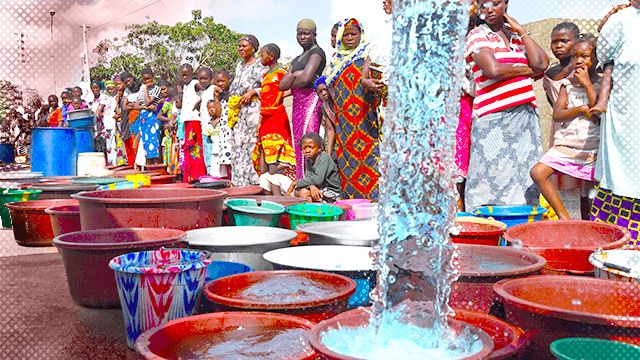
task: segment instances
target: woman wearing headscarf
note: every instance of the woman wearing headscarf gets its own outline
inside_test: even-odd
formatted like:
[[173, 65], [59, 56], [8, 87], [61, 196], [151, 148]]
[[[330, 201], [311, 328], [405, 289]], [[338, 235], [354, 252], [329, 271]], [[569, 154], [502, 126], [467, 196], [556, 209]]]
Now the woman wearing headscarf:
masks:
[[316, 23], [310, 19], [301, 19], [297, 25], [297, 41], [304, 51], [292, 61], [289, 72], [282, 80], [279, 87], [281, 91], [291, 90], [293, 97], [292, 122], [293, 136], [293, 142], [296, 153], [296, 160], [297, 164], [296, 173], [298, 180], [303, 178], [305, 161], [299, 144], [303, 135], [309, 132], [319, 133], [321, 118], [321, 101], [314, 89], [314, 82], [323, 73], [326, 63], [326, 57], [324, 52], [318, 45], [316, 39]]
[[340, 23], [337, 35], [337, 52], [332, 61], [325, 81], [336, 104], [336, 132], [338, 144], [337, 154], [339, 171], [341, 176], [341, 197], [345, 199], [362, 198], [377, 200], [378, 196], [380, 123], [377, 111], [384, 85], [381, 80], [372, 78], [372, 65], [376, 62], [372, 46], [365, 41], [363, 28], [356, 19], [346, 19]]
[[247, 35], [239, 40], [238, 49], [239, 54], [242, 59], [238, 64], [235, 71], [235, 76], [230, 87], [229, 112], [229, 125], [232, 129], [232, 181], [235, 186], [245, 186], [259, 183], [259, 178], [253, 166], [251, 155], [257, 141], [257, 131], [260, 119], [260, 100], [261, 82], [268, 69], [256, 58], [255, 54], [259, 47], [258, 39], [252, 35]]

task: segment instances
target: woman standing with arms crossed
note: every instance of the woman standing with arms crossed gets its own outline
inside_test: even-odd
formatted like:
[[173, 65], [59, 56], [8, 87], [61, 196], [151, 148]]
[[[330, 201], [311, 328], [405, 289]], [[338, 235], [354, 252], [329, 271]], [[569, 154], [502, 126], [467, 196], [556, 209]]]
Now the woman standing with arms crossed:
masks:
[[473, 74], [476, 90], [473, 105], [473, 122], [468, 174], [465, 192], [466, 210], [472, 210], [484, 204], [507, 205], [538, 204], [540, 192], [529, 175], [529, 170], [535, 165], [542, 154], [541, 132], [532, 78], [543, 73], [547, 69], [549, 61], [545, 52], [532, 38], [530, 33], [506, 13], [508, 0], [479, 0], [480, 19], [485, 22], [468, 33], [465, 56]]
[[326, 63], [326, 57], [324, 51], [317, 45], [316, 36], [316, 23], [310, 19], [301, 19], [297, 25], [297, 40], [304, 52], [293, 60], [289, 71], [282, 80], [279, 87], [281, 91], [291, 90], [293, 97], [292, 126], [293, 132], [293, 142], [296, 152], [296, 175], [298, 179], [302, 179], [304, 172], [304, 159], [299, 144], [303, 135], [309, 132], [319, 133], [321, 118], [321, 101], [314, 89], [314, 82], [323, 73]]

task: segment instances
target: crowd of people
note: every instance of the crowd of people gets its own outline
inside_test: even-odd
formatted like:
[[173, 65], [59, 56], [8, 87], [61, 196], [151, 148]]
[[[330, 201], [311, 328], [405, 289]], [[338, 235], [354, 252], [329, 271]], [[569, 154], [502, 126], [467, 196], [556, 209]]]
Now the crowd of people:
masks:
[[[310, 197], [315, 201], [357, 198], [378, 199], [380, 129], [386, 100], [387, 57], [381, 56], [365, 38], [364, 27], [353, 17], [337, 23], [332, 30], [332, 50], [329, 58], [316, 39], [317, 29], [314, 20], [304, 18], [297, 23], [296, 36], [302, 51], [285, 70], [279, 63], [280, 49], [276, 44], [261, 45], [256, 37], [248, 34], [239, 40], [237, 50], [241, 59], [232, 75], [228, 69], [193, 68], [187, 63], [180, 67], [177, 84], [156, 81], [152, 69], [146, 69], [137, 77], [125, 72], [104, 83], [105, 93], [96, 82], [90, 86], [92, 94], [83, 101], [80, 88], [62, 92], [60, 108], [55, 94], [48, 98], [50, 110], [42, 121], [49, 126], [63, 126], [69, 110], [91, 108], [97, 116], [96, 143], [106, 154], [109, 166], [128, 164], [143, 168], [150, 163], [165, 163], [170, 173], [180, 174], [184, 182], [193, 182], [206, 175], [231, 180], [236, 186], [259, 184], [267, 194]], [[634, 164], [640, 156], [637, 120], [640, 110], [630, 90], [635, 89], [627, 78], [640, 79], [640, 64], [634, 32], [640, 23], [640, 0], [631, 0], [628, 5], [617, 7], [602, 21], [599, 37], [582, 33], [575, 23], [561, 22], [551, 32], [551, 49], [559, 63], [551, 68], [545, 51], [522, 25], [507, 13], [508, 0], [473, 0], [466, 44], [467, 75], [460, 102], [455, 157], [459, 172], [460, 209], [472, 209], [485, 204], [540, 204], [541, 192], [560, 219], [569, 219], [551, 175], [563, 174], [582, 181], [582, 216], [626, 226], [637, 240], [640, 215], [639, 165]], [[533, 83], [541, 79], [554, 112], [551, 148], [543, 155], [539, 115]], [[292, 117], [288, 116], [283, 99], [293, 96]], [[383, 7], [386, 13], [392, 13], [392, 1], [384, 0]]]

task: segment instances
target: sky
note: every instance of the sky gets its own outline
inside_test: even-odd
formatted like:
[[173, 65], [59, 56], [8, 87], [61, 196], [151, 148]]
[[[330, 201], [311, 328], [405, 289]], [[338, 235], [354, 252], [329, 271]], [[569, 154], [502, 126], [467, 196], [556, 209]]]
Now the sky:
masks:
[[[154, 0], [0, 0], [0, 12], [3, 16], [3, 25], [0, 29], [0, 79], [6, 79], [18, 84], [36, 88], [40, 94], [59, 93], [62, 88], [77, 83], [81, 78], [82, 30], [83, 22], [89, 26], [87, 37], [89, 52], [102, 40], [125, 34], [125, 25], [153, 20], [166, 24], [190, 20], [192, 9], [201, 9], [204, 16], [213, 16], [216, 22], [223, 23], [236, 32], [255, 34], [262, 44], [273, 42], [281, 47], [283, 56], [292, 57], [302, 52], [295, 39], [295, 28], [298, 20], [307, 17], [314, 19], [318, 27], [318, 43], [330, 57], [329, 35], [332, 24], [346, 17], [357, 17], [365, 28], [367, 40], [374, 43], [384, 50], [390, 48], [392, 31], [390, 17], [382, 12], [382, 0]], [[510, 0], [509, 13], [522, 23], [553, 17], [569, 17], [600, 18], [614, 5], [625, 0]], [[54, 24], [54, 40], [51, 44], [49, 9], [55, 9]], [[25, 49], [20, 49], [20, 39], [25, 40]], [[90, 54], [91, 66], [95, 61], [95, 55]]]

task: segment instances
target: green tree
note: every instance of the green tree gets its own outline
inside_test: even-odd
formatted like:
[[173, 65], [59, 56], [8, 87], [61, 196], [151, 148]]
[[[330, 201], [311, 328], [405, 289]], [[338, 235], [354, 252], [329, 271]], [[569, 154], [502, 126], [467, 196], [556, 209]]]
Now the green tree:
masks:
[[170, 80], [174, 80], [180, 64], [186, 62], [192, 64], [195, 68], [206, 66], [215, 69], [226, 69], [233, 72], [236, 62], [240, 60], [236, 49], [238, 40], [243, 36], [234, 32], [222, 24], [216, 23], [212, 17], [202, 17], [201, 10], [192, 10], [192, 20], [184, 23], [180, 22], [174, 25], [166, 25], [153, 21], [142, 24], [136, 24], [127, 27], [128, 34], [124, 37], [111, 40], [103, 40], [94, 51], [99, 56], [97, 65], [90, 70], [92, 79], [104, 80], [120, 72], [125, 70], [137, 75], [145, 67], [151, 67], [158, 78]]

